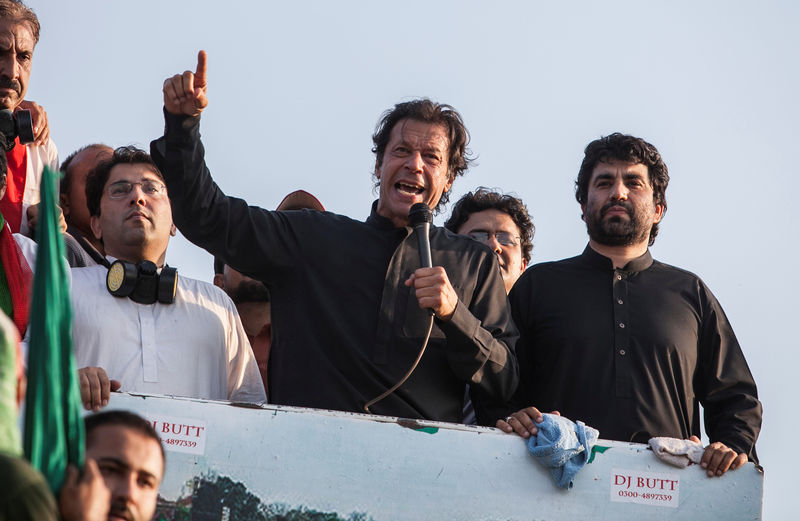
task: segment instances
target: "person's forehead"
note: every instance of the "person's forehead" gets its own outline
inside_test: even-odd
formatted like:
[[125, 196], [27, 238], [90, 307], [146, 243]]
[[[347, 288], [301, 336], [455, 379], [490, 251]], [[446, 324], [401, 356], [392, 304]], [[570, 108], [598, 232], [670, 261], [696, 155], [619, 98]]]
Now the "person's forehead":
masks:
[[468, 233], [474, 231], [482, 231], [491, 232], [504, 231], [513, 233], [517, 235], [521, 232], [511, 216], [507, 213], [497, 209], [491, 208], [472, 213], [462, 225], [459, 229], [459, 233]]
[[445, 149], [449, 146], [448, 131], [446, 126], [440, 123], [433, 123], [407, 118], [397, 122], [390, 133], [391, 141], [398, 142], [406, 142], [419, 145], [432, 146], [438, 148]]
[[13, 43], [18, 50], [33, 51], [35, 43], [31, 27], [27, 22], [21, 20], [7, 19], [0, 19], [0, 47], [4, 49], [9, 49]]
[[644, 164], [625, 161], [615, 159], [611, 159], [606, 161], [601, 161], [596, 164], [593, 170], [593, 176], [606, 173], [618, 173], [640, 175], [648, 176], [648, 167]]
[[107, 184], [117, 181], [125, 181], [136, 182], [145, 179], [149, 179], [161, 181], [160, 177], [154, 170], [152, 166], [144, 163], [122, 163], [113, 166], [109, 174], [109, 178]]
[[83, 164], [91, 164], [95, 165], [104, 160], [110, 158], [114, 151], [109, 147], [92, 147], [79, 151], [72, 160], [72, 165]]
[[86, 456], [96, 460], [116, 460], [122, 462], [132, 470], [138, 472], [144, 471], [153, 475], [160, 480], [163, 474], [164, 464], [160, 446], [156, 440], [128, 427], [117, 425], [104, 425], [95, 428], [87, 439]]
[[85, 175], [102, 161], [109, 158], [113, 152], [111, 149], [97, 148], [91, 148], [79, 152], [73, 159], [69, 168], [71, 174], [79, 173]]

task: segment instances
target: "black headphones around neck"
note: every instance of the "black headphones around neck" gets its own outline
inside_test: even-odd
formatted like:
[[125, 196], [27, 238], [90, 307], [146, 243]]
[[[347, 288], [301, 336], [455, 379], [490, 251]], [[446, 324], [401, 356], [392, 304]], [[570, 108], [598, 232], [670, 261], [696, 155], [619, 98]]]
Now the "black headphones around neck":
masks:
[[116, 260], [109, 268], [106, 281], [108, 292], [117, 297], [128, 297], [135, 302], [143, 304], [152, 304], [157, 301], [166, 304], [172, 303], [175, 299], [178, 278], [177, 269], [165, 265], [159, 275], [157, 267], [154, 263], [145, 260], [136, 264], [120, 260]]

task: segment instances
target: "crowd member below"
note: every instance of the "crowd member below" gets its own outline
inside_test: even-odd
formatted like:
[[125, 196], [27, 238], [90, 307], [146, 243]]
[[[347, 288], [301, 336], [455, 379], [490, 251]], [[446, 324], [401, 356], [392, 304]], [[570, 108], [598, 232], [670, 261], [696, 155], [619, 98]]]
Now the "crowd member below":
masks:
[[409, 226], [409, 208], [419, 202], [436, 209], [445, 201], [456, 176], [466, 172], [468, 134], [459, 114], [449, 106], [422, 99], [399, 104], [384, 114], [373, 137], [375, 157], [374, 174], [380, 193], [366, 222], [327, 212], [307, 211], [277, 212], [249, 206], [242, 200], [224, 195], [214, 183], [206, 166], [199, 132], [200, 114], [206, 106], [206, 54], [199, 52], [197, 71], [175, 76], [164, 83], [166, 129], [164, 137], [151, 143], [151, 152], [164, 173], [170, 191], [174, 220], [186, 237], [246, 275], [266, 283], [272, 302], [272, 343], [269, 361], [269, 394], [271, 403], [359, 412], [403, 378], [420, 351], [433, 311], [435, 322], [427, 350], [406, 384], [368, 409], [376, 414], [461, 422], [465, 383], [501, 401], [510, 397], [518, 382], [513, 346], [516, 337], [495, 255], [473, 240], [432, 226], [429, 236], [434, 267], [421, 268], [417, 233]]
[[467, 235], [489, 246], [497, 256], [507, 294], [527, 266], [531, 258], [532, 240], [535, 230], [525, 205], [519, 198], [502, 194], [480, 186], [476, 191], [467, 193], [458, 200], [453, 207], [450, 218], [444, 224], [445, 228], [462, 235]]
[[[271, 343], [271, 326], [270, 297], [269, 292], [263, 282], [247, 277], [226, 264], [220, 258], [214, 257], [214, 284], [224, 290], [236, 305], [245, 331], [252, 348], [265, 388], [268, 388], [267, 368]], [[277, 207], [277, 211], [283, 211], [309, 209], [324, 212], [324, 208], [317, 198], [301, 189], [288, 194]]]
[[536, 433], [542, 410], [553, 410], [597, 428], [605, 439], [646, 443], [651, 436], [700, 440], [700, 404], [704, 409], [705, 429], [711, 442], [705, 450], [701, 463], [709, 476], [720, 475], [756, 457], [755, 444], [760, 430], [762, 410], [755, 384], [737, 340], [721, 306], [703, 282], [694, 274], [653, 260], [648, 247], [653, 244], [667, 206], [665, 194], [669, 179], [667, 168], [655, 147], [639, 138], [616, 133], [589, 143], [576, 182], [576, 194], [588, 231], [589, 243], [580, 256], [560, 261], [539, 264], [526, 271], [509, 294], [513, 313], [521, 334], [518, 349], [521, 385], [512, 403], [513, 414], [497, 421], [498, 428], [527, 437]]
[[107, 145], [99, 144], [90, 144], [70, 154], [61, 166], [62, 177], [60, 185], [60, 202], [67, 225], [67, 235], [74, 239], [78, 247], [71, 247], [70, 242], [66, 244], [68, 250], [68, 258], [72, 267], [80, 267], [101, 264], [105, 264], [104, 250], [102, 241], [96, 238], [92, 232], [85, 188], [88, 175], [99, 163], [109, 158], [113, 153], [113, 149]]
[[[149, 422], [128, 411], [114, 410], [90, 415], [85, 418], [86, 468], [98, 468], [104, 485], [100, 487], [79, 480], [77, 469], [69, 468], [66, 483], [60, 496], [60, 508], [65, 520], [101, 520], [123, 519], [129, 521], [152, 521], [157, 505], [158, 492], [165, 470], [165, 453], [160, 439]], [[91, 511], [87, 511], [85, 498], [93, 498]], [[103, 496], [108, 499], [102, 502], [96, 500]]]
[[201, 281], [178, 276], [175, 270], [165, 265], [168, 241], [175, 232], [170, 203], [161, 173], [148, 154], [132, 147], [122, 147], [115, 150], [111, 158], [94, 169], [87, 180], [86, 190], [92, 230], [96, 238], [102, 239], [110, 269], [102, 265], [72, 269], [73, 346], [80, 374], [81, 392], [84, 406], [96, 410], [108, 403], [110, 390], [115, 390], [245, 402], [264, 402], [266, 397], [253, 354], [233, 303], [220, 289]]
[[15, 136], [7, 136], [6, 156], [8, 161], [8, 188], [5, 195], [0, 201], [0, 209], [12, 231], [30, 235], [27, 216], [27, 208], [39, 203], [39, 188], [43, 167], [48, 166], [55, 171], [58, 167], [57, 149], [50, 138], [45, 114], [37, 105], [23, 101], [28, 87], [35, 46], [39, 38], [40, 25], [35, 13], [19, 0], [0, 0], [0, 76], [0, 108], [15, 111], [21, 108], [33, 109], [35, 119], [35, 142], [23, 146]]

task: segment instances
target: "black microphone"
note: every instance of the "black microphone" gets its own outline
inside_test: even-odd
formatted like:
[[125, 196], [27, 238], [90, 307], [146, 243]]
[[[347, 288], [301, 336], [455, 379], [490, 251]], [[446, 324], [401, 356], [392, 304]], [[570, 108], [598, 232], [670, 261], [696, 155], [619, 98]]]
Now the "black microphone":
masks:
[[420, 261], [421, 267], [428, 268], [432, 267], [432, 263], [429, 236], [429, 230], [432, 219], [432, 212], [426, 203], [417, 203], [411, 206], [409, 213], [409, 220], [410, 224], [415, 230], [417, 234], [419, 247]]

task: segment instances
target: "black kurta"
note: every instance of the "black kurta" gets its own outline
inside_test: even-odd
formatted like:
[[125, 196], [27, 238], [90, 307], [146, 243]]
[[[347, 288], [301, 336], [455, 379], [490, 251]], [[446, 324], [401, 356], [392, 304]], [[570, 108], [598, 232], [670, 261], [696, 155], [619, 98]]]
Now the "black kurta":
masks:
[[[308, 210], [276, 212], [248, 206], [244, 200], [225, 196], [214, 183], [206, 166], [199, 131], [199, 118], [184, 118], [167, 115], [165, 137], [151, 143], [152, 156], [165, 176], [176, 225], [186, 237], [246, 275], [262, 280], [270, 289], [273, 339], [268, 369], [269, 395], [271, 403], [361, 412], [364, 404], [397, 382], [409, 368], [419, 351], [427, 326], [427, 313], [419, 308], [414, 292], [402, 283], [419, 265], [417, 238], [410, 228], [396, 228], [373, 210], [365, 223], [335, 214]], [[436, 321], [431, 340], [419, 367], [401, 389], [371, 408], [377, 414], [460, 422], [465, 382], [498, 399], [508, 399], [516, 387], [519, 375], [513, 351], [516, 336], [495, 254], [475, 241], [433, 226], [430, 235], [433, 264], [443, 266], [460, 299], [450, 322]]]
[[610, 259], [587, 247], [582, 255], [566, 260], [536, 265], [524, 274], [511, 291], [512, 314], [521, 334], [517, 349], [522, 381], [513, 401], [514, 409], [532, 405], [544, 412], [555, 410], [574, 420], [582, 420], [599, 430], [602, 438], [645, 443], [650, 436], [687, 437], [700, 434], [698, 401], [703, 405], [706, 431], [712, 441], [721, 441], [735, 450], [754, 456], [753, 450], [760, 428], [762, 411], [753, 379], [733, 331], [719, 303], [699, 278], [683, 270], [653, 260], [649, 252], [627, 264], [623, 269], [615, 269]]

